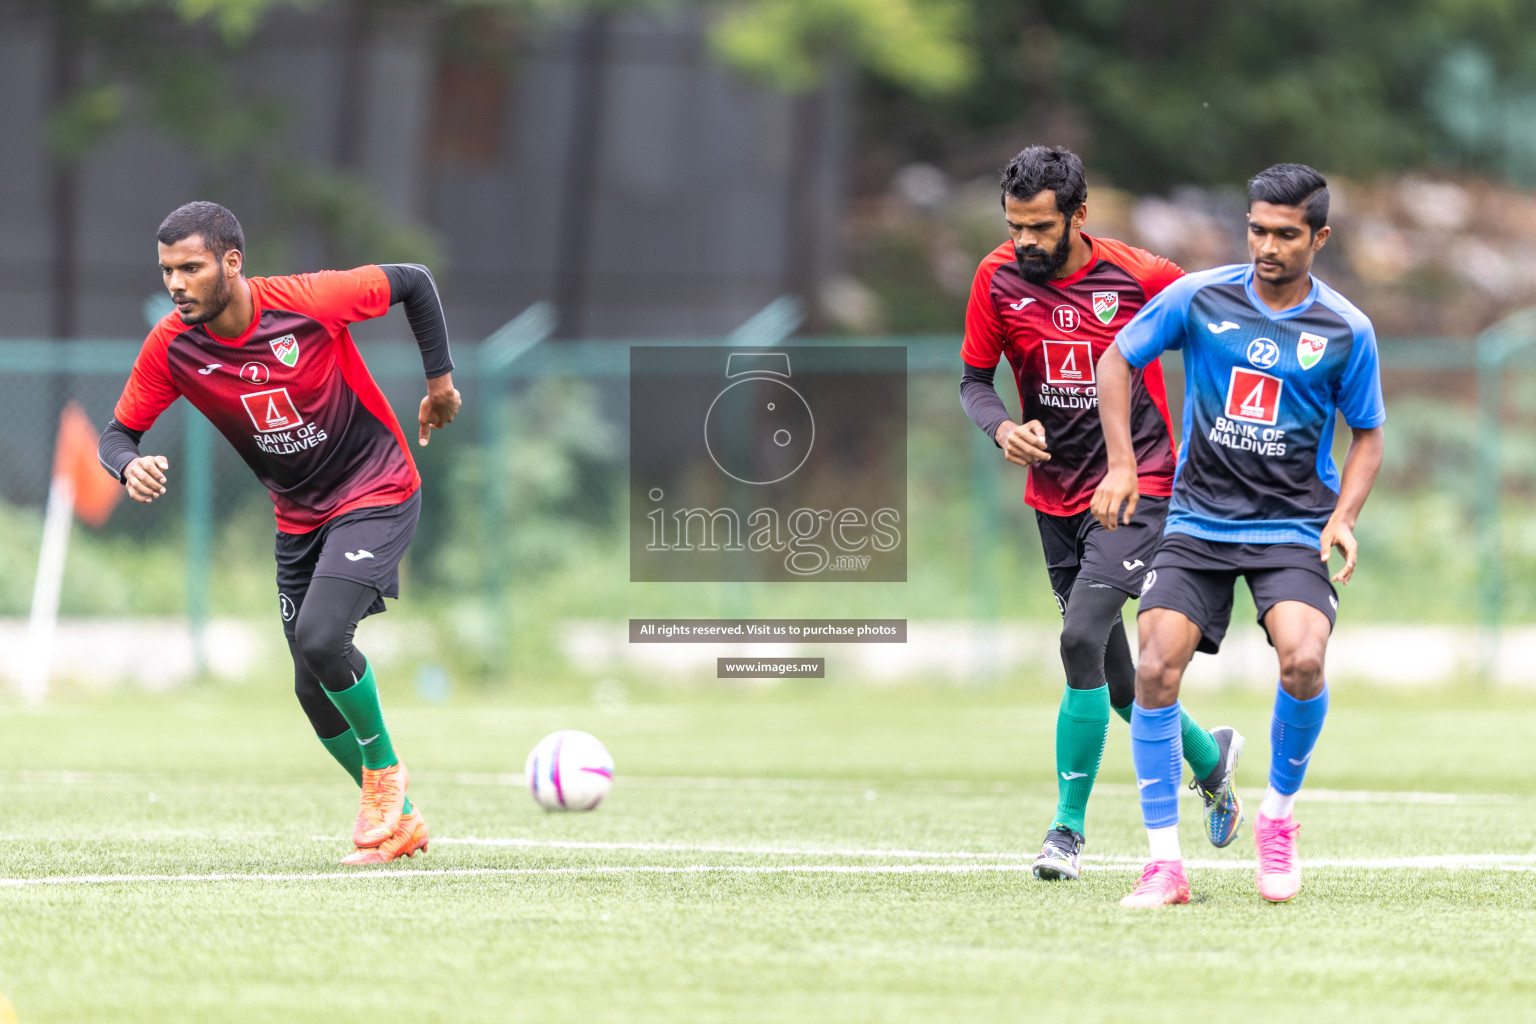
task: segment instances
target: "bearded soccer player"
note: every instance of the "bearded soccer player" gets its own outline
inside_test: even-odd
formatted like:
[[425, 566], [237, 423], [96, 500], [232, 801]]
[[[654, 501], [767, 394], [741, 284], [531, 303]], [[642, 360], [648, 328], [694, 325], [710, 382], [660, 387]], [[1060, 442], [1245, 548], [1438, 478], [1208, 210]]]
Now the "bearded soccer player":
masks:
[[[1035, 509], [1051, 585], [1064, 618], [1060, 655], [1068, 678], [1055, 729], [1058, 806], [1033, 870], [1043, 880], [1075, 879], [1080, 874], [1086, 807], [1102, 758], [1111, 710], [1128, 720], [1134, 696], [1134, 670], [1121, 616], [1124, 602], [1137, 594], [1160, 536], [1176, 463], [1160, 364], [1154, 360], [1134, 374], [1130, 384], [1134, 474], [1148, 497], [1124, 530], [1107, 532], [1088, 512], [1093, 491], [1106, 472], [1107, 462], [1097, 406], [1094, 366], [1119, 329], [1149, 300], [1183, 275], [1172, 262], [1116, 241], [1088, 236], [1081, 229], [1087, 217], [1087, 186], [1080, 158], [1065, 149], [1034, 146], [1017, 154], [1002, 176], [1002, 204], [1010, 238], [983, 259], [972, 284], [963, 347], [962, 403], [969, 417], [1001, 448], [1007, 461], [1029, 468], [1024, 501]], [[1228, 726], [1207, 732], [1186, 714], [1180, 722], [1183, 754], [1195, 773], [1191, 785], [1205, 798], [1208, 839], [1220, 848], [1232, 842], [1242, 821], [1241, 805], [1230, 784], [1244, 739]], [[996, 365], [1006, 355], [1022, 401], [1022, 423], [1015, 423], [993, 386]]]
[[323, 746], [363, 789], [347, 864], [383, 863], [427, 848], [428, 827], [407, 796], [408, 772], [394, 750], [384, 721], [373, 668], [352, 642], [360, 618], [385, 609], [383, 597], [398, 598], [398, 566], [414, 533], [420, 510], [420, 478], [397, 419], [354, 346], [347, 325], [385, 315], [392, 304], [402, 304], [421, 350], [429, 392], [419, 410], [419, 443], [454, 419], [461, 400], [452, 383], [447, 329], [434, 281], [425, 267], [402, 264], [247, 280], [243, 273], [244, 236], [234, 214], [213, 202], [194, 202], [172, 211], [157, 231], [160, 269], [176, 308], [149, 332], [100, 445], [100, 459], [137, 501], [148, 503], [167, 493], [169, 462], [163, 455], [139, 455], [140, 438], [178, 397], [184, 397], [218, 428], [269, 490], [275, 507], [278, 604], [294, 665], [296, 694]]
[[[1110, 470], [1093, 497], [1092, 512], [1108, 530], [1124, 529], [1139, 512], [1133, 380], [1166, 349], [1183, 349], [1186, 372], [1185, 442], [1162, 543], [1147, 574], [1138, 619], [1140, 653], [1130, 737], [1152, 858], [1123, 907], [1149, 907], [1188, 902], [1189, 890], [1176, 834], [1181, 676], [1196, 651], [1217, 652], [1230, 618], [1236, 576], [1244, 577], [1277, 658], [1280, 678], [1273, 710], [1268, 788], [1254, 826], [1259, 894], [1274, 903], [1292, 899], [1301, 885], [1292, 809], [1329, 707], [1323, 660], [1339, 604], [1332, 583], [1348, 584], [1358, 561], [1353, 528], [1381, 465], [1385, 414], [1374, 331], [1368, 318], [1337, 292], [1311, 275], [1312, 260], [1328, 239], [1329, 194], [1324, 176], [1304, 165], [1281, 163], [1249, 180], [1248, 243], [1252, 262], [1190, 274], [1164, 290], [1122, 330], [1097, 367]], [[1331, 455], [1336, 416], [1341, 413], [1353, 433], [1341, 478]], [[1344, 554], [1343, 567], [1330, 578], [1328, 563], [1334, 547]]]

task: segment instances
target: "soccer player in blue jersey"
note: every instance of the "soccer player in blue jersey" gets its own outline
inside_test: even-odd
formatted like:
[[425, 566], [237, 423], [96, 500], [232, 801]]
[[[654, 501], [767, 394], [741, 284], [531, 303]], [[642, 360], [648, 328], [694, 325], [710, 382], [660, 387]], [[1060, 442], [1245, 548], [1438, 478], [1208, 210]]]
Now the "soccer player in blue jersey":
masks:
[[[1355, 524], [1381, 465], [1385, 414], [1375, 336], [1370, 320], [1344, 297], [1311, 275], [1312, 260], [1328, 239], [1329, 194], [1324, 176], [1304, 165], [1280, 163], [1249, 181], [1248, 245], [1253, 262], [1188, 274], [1154, 297], [1120, 333], [1098, 364], [1100, 408], [1110, 470], [1093, 497], [1092, 512], [1108, 530], [1131, 520], [1139, 493], [1129, 420], [1131, 369], [1145, 366], [1168, 349], [1183, 349], [1185, 366], [1184, 440], [1162, 541], [1144, 581], [1138, 618], [1140, 652], [1131, 725], [1133, 755], [1151, 860], [1123, 907], [1148, 907], [1187, 902], [1190, 895], [1177, 837], [1177, 783], [1180, 777], [1179, 681], [1196, 650], [1215, 654], [1229, 624], [1236, 576], [1244, 577], [1280, 667], [1272, 721], [1269, 784], [1253, 830], [1258, 853], [1257, 888], [1267, 901], [1289, 901], [1301, 884], [1292, 808], [1329, 706], [1323, 659], [1338, 607], [1333, 582], [1347, 584], [1356, 566]], [[1341, 478], [1331, 455], [1336, 416], [1341, 413], [1353, 433]], [[1341, 549], [1345, 564], [1330, 579], [1328, 563], [1333, 548]]]

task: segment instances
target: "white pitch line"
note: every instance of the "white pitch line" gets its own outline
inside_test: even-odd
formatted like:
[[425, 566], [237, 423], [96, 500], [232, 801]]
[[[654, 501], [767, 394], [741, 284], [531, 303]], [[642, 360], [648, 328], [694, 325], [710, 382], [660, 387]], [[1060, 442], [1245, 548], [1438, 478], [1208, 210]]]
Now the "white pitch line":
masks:
[[[908, 859], [928, 858], [941, 859], [1034, 859], [1035, 853], [942, 851], [890, 849], [856, 849], [667, 844], [663, 843], [541, 840], [523, 838], [439, 837], [431, 841], [437, 843], [475, 846], [647, 852], [740, 854], [774, 856], [889, 857]], [[328, 841], [338, 841], [331, 837], [314, 837]]]
[[804, 865], [600, 865], [576, 867], [530, 868], [479, 868], [400, 870], [363, 870], [347, 872], [275, 873], [244, 874], [224, 873], [170, 875], [97, 875], [0, 878], [0, 888], [9, 888], [61, 884], [131, 884], [135, 883], [364, 880], [373, 878], [427, 879], [483, 876], [669, 874], [897, 874], [1028, 871], [1028, 865], [949, 865], [945, 864], [871, 865], [808, 864]]
[[[592, 841], [546, 840], [522, 838], [436, 837], [431, 841], [439, 844], [505, 848], [656, 852], [692, 854], [735, 854], [761, 856], [792, 856], [953, 860], [1034, 860], [1035, 853], [882, 849], [738, 846]], [[1536, 870], [1536, 854], [1450, 854], [1392, 858], [1318, 858], [1304, 862], [1304, 866], [1373, 869], [1481, 867], [1508, 866]], [[1086, 855], [1084, 862], [1103, 867], [1141, 867], [1146, 859], [1138, 856]], [[1205, 860], [1185, 860], [1187, 868], [1254, 870], [1254, 860]], [[316, 841], [344, 842], [339, 838], [315, 836]]]
[[[920, 864], [884, 865], [801, 864], [797, 865], [701, 865], [669, 866], [651, 865], [532, 868], [470, 868], [427, 870], [367, 870], [352, 872], [274, 873], [241, 874], [237, 873], [49, 876], [0, 878], [0, 889], [61, 885], [127, 885], [151, 883], [294, 882], [388, 879], [432, 880], [472, 877], [523, 876], [685, 875], [711, 874], [764, 875], [827, 874], [832, 875], [898, 875], [986, 873], [1021, 873], [1031, 870], [1027, 864]], [[1321, 860], [1304, 862], [1304, 868], [1402, 869], [1459, 868], [1529, 872], [1536, 871], [1536, 859], [1519, 855], [1490, 855], [1481, 857], [1437, 857]], [[1253, 861], [1186, 861], [1188, 869], [1253, 871]], [[1133, 871], [1142, 866], [1141, 860], [1095, 864], [1093, 871]]]
[[[676, 789], [862, 793], [872, 791], [981, 795], [1054, 788], [1050, 781], [976, 781], [931, 779], [851, 780], [774, 777], [700, 777], [625, 775], [621, 784], [639, 789]], [[1405, 791], [1340, 790], [1307, 787], [1300, 796], [1304, 802], [1340, 804], [1393, 804], [1478, 805], [1509, 804], [1532, 800], [1534, 795]], [[134, 773], [87, 771], [17, 770], [0, 772], [0, 783], [27, 785], [121, 785], [153, 783], [163, 786], [223, 782], [198, 776], [173, 776], [162, 773]], [[527, 784], [522, 773], [437, 772], [426, 770], [412, 774], [419, 783], [522, 788]], [[1131, 784], [1099, 781], [1094, 788], [1097, 794], [1134, 797], [1138, 792]], [[1199, 795], [1185, 789], [1180, 796], [1191, 801]]]
[[[1302, 867], [1308, 869], [1413, 870], [1495, 869], [1517, 871], [1536, 871], [1536, 854], [1448, 854], [1387, 858], [1315, 858], [1302, 861]], [[1252, 860], [1235, 860], [1185, 859], [1184, 866], [1192, 870], [1255, 870], [1256, 862]], [[1084, 859], [1101, 868], [1127, 868], [1145, 866], [1146, 858], [1104, 857]]]
[[[1054, 787], [1054, 782], [1027, 782], [909, 779], [893, 781], [817, 779], [774, 777], [696, 777], [624, 775], [621, 784], [638, 788], [670, 788], [711, 790], [734, 789], [801, 792], [806, 791], [846, 792], [885, 791], [1004, 794], [1023, 789]], [[1348, 790], [1304, 788], [1299, 798], [1306, 802], [1356, 804], [1507, 804], [1532, 799], [1525, 795], [1410, 791]], [[425, 772], [413, 773], [413, 779], [424, 783], [525, 788], [527, 778], [519, 773]], [[1138, 795], [1132, 784], [1101, 781], [1094, 786], [1097, 793], [1117, 796]], [[1197, 799], [1199, 795], [1187, 789], [1180, 794], [1186, 799]]]

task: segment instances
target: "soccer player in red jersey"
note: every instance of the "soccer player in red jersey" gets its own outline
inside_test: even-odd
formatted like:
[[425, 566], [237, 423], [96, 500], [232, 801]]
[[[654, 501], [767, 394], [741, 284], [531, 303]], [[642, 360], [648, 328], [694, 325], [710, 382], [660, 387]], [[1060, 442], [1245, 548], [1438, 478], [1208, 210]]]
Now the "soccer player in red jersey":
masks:
[[[1104, 749], [1111, 709], [1129, 722], [1136, 678], [1120, 612], [1126, 599], [1138, 595], [1160, 537], [1176, 464], [1161, 367], [1155, 360], [1134, 377], [1131, 423], [1142, 503], [1129, 527], [1109, 532], [1089, 512], [1092, 495], [1108, 469], [1099, 415], [1094, 366], [1117, 332], [1150, 298], [1184, 274], [1174, 263], [1142, 250], [1085, 233], [1087, 187], [1081, 159], [1065, 149], [1031, 146], [1014, 157], [1002, 177], [1002, 204], [1010, 238], [984, 258], [975, 274], [966, 317], [961, 398], [967, 414], [1002, 450], [1007, 461], [1029, 468], [1024, 501], [1035, 509], [1052, 589], [1064, 619], [1060, 652], [1068, 680], [1056, 722], [1058, 806], [1033, 871], [1038, 879], [1076, 879], [1080, 872], [1086, 807]], [[1183, 751], [1196, 776], [1191, 784], [1205, 798], [1207, 835], [1216, 846], [1229, 845], [1242, 821], [1241, 806], [1231, 784], [1244, 739], [1228, 726], [1206, 731], [1185, 713], [1182, 724]], [[1014, 422], [992, 383], [1002, 356], [1008, 359], [1022, 403], [1022, 422]]]
[[243, 273], [244, 236], [235, 215], [217, 203], [193, 202], [170, 213], [157, 232], [160, 268], [176, 308], [150, 330], [100, 444], [100, 459], [137, 501], [148, 503], [166, 493], [169, 461], [162, 455], [140, 455], [139, 440], [168, 406], [183, 396], [213, 423], [268, 488], [275, 506], [278, 606], [295, 668], [295, 691], [322, 744], [363, 789], [353, 835], [355, 850], [342, 864], [378, 863], [413, 854], [428, 843], [427, 827], [406, 794], [409, 778], [386, 729], [372, 666], [351, 642], [359, 619], [385, 609], [383, 597], [399, 597], [398, 565], [414, 533], [420, 510], [420, 477], [394, 413], [364, 364], [348, 331], [348, 324], [384, 315], [392, 304], [402, 303], [422, 353], [428, 391], [419, 408], [419, 444], [455, 418], [462, 400], [453, 385], [446, 325], [434, 282], [425, 267], [405, 264], [247, 280]]

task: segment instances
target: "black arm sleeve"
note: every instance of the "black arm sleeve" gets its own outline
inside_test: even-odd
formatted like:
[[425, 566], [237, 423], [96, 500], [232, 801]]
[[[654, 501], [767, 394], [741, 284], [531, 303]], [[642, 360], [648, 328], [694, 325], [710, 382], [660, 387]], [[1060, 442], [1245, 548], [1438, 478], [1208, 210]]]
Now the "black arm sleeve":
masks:
[[444, 313], [433, 277], [426, 267], [416, 264], [388, 264], [380, 267], [388, 279], [391, 291], [390, 304], [403, 303], [408, 321], [421, 351], [426, 377], [433, 378], [450, 372], [454, 367], [449, 348], [448, 332]]
[[996, 444], [996, 430], [1011, 417], [1006, 406], [994, 388], [995, 368], [982, 368], [965, 363], [960, 388], [962, 405], [969, 418]]
[[140, 456], [139, 444], [144, 432], [128, 429], [112, 418], [101, 435], [98, 446], [98, 458], [105, 469], [118, 478], [119, 482], [125, 482], [123, 475], [126, 466], [132, 461]]

